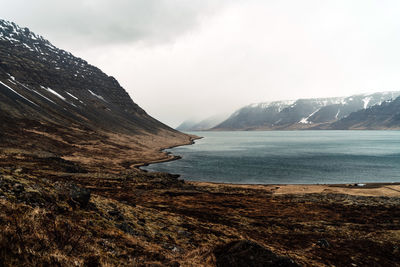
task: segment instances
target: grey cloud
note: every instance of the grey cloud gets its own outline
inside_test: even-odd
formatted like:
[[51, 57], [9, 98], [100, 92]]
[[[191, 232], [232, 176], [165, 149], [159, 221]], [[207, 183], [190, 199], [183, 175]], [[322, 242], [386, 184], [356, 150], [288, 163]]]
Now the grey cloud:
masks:
[[171, 125], [177, 125], [188, 117], [205, 117], [230, 111], [253, 102], [304, 98], [342, 96], [370, 92], [400, 90], [400, 51], [400, 20], [398, 15], [400, 0], [377, 1], [349, 0], [324, 1], [312, 0], [121, 0], [0, 0], [0, 18], [11, 20], [49, 39], [54, 45], [72, 52], [116, 78], [131, 95], [134, 100], [150, 114]]
[[133, 0], [76, 0], [62, 1], [46, 0], [26, 1], [20, 0], [6, 1], [0, 0], [3, 9], [0, 13], [0, 17], [16, 22], [22, 26], [26, 26], [37, 32], [61, 43], [74, 42], [89, 45], [99, 42], [103, 44], [111, 44], [142, 41], [146, 43], [156, 43], [173, 41], [177, 37], [190, 31], [197, 26], [202, 17], [210, 15], [223, 6], [224, 1], [216, 0]]

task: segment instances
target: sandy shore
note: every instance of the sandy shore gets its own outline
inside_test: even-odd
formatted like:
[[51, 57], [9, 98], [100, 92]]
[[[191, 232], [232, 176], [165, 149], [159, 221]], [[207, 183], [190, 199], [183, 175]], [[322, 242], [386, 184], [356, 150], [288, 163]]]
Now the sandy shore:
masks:
[[237, 184], [211, 183], [212, 182], [187, 182], [194, 185], [199, 186], [215, 187], [228, 186], [235, 188], [260, 189], [277, 195], [294, 194], [345, 194], [357, 196], [377, 196], [400, 197], [400, 183], [380, 183], [358, 184], [335, 184], [327, 185], [305, 184], [291, 185], [293, 184], [265, 185]]

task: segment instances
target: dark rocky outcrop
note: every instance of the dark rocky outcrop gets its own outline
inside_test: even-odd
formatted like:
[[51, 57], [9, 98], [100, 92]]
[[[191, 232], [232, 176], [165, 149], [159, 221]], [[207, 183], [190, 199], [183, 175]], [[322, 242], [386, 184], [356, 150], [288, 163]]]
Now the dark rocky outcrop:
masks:
[[215, 248], [214, 253], [216, 260], [216, 266], [219, 267], [297, 267], [301, 265], [299, 265], [289, 258], [287, 257], [280, 256], [254, 242], [246, 240], [241, 240], [237, 241], [233, 241]]
[[72, 203], [75, 203], [82, 208], [86, 208], [89, 203], [91, 195], [91, 193], [90, 189], [82, 188], [75, 185], [72, 185], [70, 188], [70, 197], [72, 201]]

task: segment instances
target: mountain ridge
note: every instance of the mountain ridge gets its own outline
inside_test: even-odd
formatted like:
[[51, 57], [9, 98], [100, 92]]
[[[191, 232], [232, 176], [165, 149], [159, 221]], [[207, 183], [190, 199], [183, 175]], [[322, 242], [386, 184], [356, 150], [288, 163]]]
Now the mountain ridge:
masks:
[[345, 118], [354, 112], [367, 109], [373, 106], [382, 104], [386, 101], [392, 100], [400, 96], [400, 92], [396, 91], [389, 91], [385, 92], [380, 92], [369, 94], [362, 94], [345, 97], [317, 98], [282, 101], [263, 102], [248, 105], [234, 112], [229, 118], [218, 125], [209, 130], [288, 130], [311, 129], [335, 129], [333, 123]]
[[[18, 146], [26, 152], [37, 150], [50, 152], [72, 160], [80, 161], [83, 159], [89, 163], [89, 159], [96, 159], [97, 165], [103, 159], [115, 168], [120, 168], [154, 160], [168, 159], [171, 157], [159, 151], [163, 148], [191, 142], [192, 137], [179, 132], [151, 117], [131, 99], [129, 95], [114, 77], [108, 75], [86, 61], [52, 45], [49, 41], [25, 28], [20, 27], [14, 23], [0, 19], [0, 116], [2, 120], [1, 130], [2, 146], [14, 147]], [[144, 152], [148, 149], [148, 157], [140, 158], [135, 150]], [[131, 164], [123, 163], [128, 160], [125, 153], [130, 154]], [[103, 157], [95, 153], [94, 150], [104, 153]]]
[[333, 123], [330, 127], [333, 129], [341, 130], [342, 129], [353, 129], [357, 130], [370, 129], [400, 129], [400, 97], [398, 97], [392, 101], [385, 101], [379, 105], [375, 105], [367, 109], [351, 113], [350, 115], [338, 121]]

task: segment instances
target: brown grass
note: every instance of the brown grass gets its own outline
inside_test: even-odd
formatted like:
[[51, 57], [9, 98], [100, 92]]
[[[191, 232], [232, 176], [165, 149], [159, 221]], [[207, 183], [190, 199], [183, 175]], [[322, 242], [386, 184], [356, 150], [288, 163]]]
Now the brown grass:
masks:
[[[77, 140], [65, 142], [70, 136], [62, 134], [64, 142], [48, 134], [43, 135], [38, 132], [28, 132], [24, 143], [18, 147], [2, 145], [0, 167], [0, 266], [179, 266], [216, 266], [214, 247], [236, 240], [251, 240], [280, 255], [286, 255], [306, 266], [396, 266], [400, 260], [400, 238], [399, 185], [376, 185], [359, 188], [348, 185], [327, 186], [237, 185], [185, 182], [172, 175], [159, 173], [146, 173], [131, 167], [145, 162], [169, 159], [170, 155], [160, 152], [161, 148], [191, 141], [190, 137], [175, 136], [171, 139], [162, 133], [158, 136], [146, 135], [130, 136], [108, 133], [76, 136]], [[71, 185], [92, 189], [92, 196], [88, 206], [83, 208], [72, 201], [69, 192]], [[328, 248], [318, 245], [320, 240], [326, 240], [329, 244]], [[30, 138], [39, 138], [42, 143], [34, 143]], [[58, 154], [53, 152], [62, 151], [66, 153]]]

